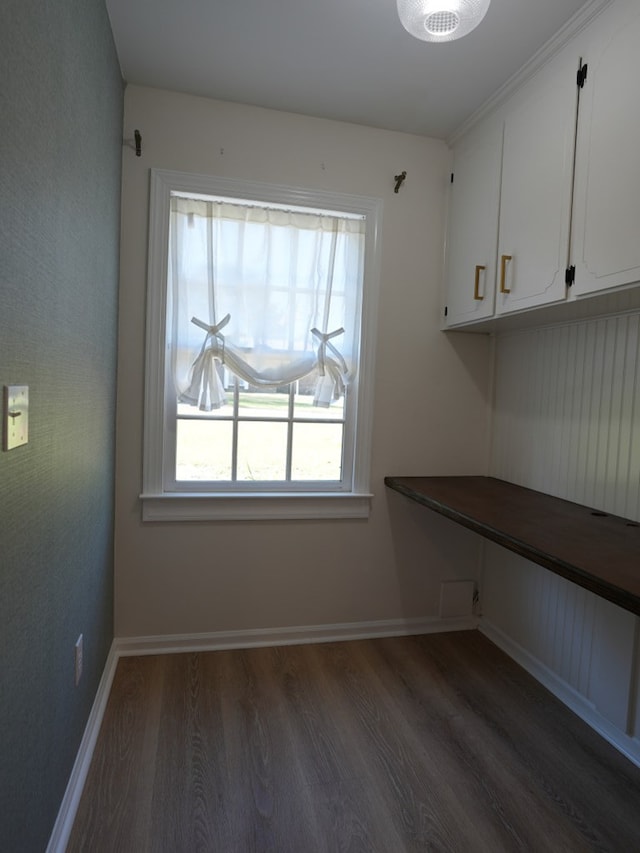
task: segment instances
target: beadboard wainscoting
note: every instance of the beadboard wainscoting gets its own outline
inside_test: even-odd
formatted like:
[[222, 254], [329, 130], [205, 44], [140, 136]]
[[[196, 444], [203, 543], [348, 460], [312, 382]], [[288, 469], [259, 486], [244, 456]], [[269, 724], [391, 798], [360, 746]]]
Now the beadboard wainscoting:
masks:
[[491, 475], [631, 519], [640, 520], [640, 313], [624, 315], [496, 337], [495, 391]]
[[[640, 314], [629, 314], [503, 335], [495, 337], [494, 415], [490, 474], [496, 477], [640, 522]], [[579, 587], [491, 543], [486, 543], [482, 592], [482, 629], [510, 652], [640, 765], [639, 618]]]

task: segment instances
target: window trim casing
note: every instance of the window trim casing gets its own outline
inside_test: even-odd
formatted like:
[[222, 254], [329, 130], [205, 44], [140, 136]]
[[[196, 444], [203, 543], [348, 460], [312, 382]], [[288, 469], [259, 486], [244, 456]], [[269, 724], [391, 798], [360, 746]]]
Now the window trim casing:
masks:
[[[142, 514], [143, 521], [230, 520], [348, 518], [366, 518], [370, 508], [370, 478], [375, 352], [380, 275], [382, 200], [378, 198], [168, 170], [150, 169], [150, 176], [145, 365]], [[210, 194], [321, 208], [364, 215], [366, 223], [361, 319], [361, 348], [355, 392], [356, 396], [356, 421], [352, 433], [344, 439], [355, 442], [351, 490], [309, 491], [176, 492], [165, 490], [163, 473], [165, 462], [166, 324], [169, 217], [171, 192]]]

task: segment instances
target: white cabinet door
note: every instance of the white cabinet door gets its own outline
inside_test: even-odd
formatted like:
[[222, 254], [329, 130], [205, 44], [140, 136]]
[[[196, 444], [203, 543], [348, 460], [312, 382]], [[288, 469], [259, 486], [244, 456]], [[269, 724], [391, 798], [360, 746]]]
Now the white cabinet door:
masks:
[[568, 263], [574, 150], [578, 86], [576, 80], [579, 62], [575, 49], [571, 44], [544, 66], [523, 88], [509, 107], [505, 120], [498, 255], [498, 291], [496, 301], [496, 314], [502, 314], [560, 301], [566, 298], [565, 274]]
[[453, 327], [491, 317], [494, 312], [494, 305], [502, 135], [502, 123], [492, 122], [465, 138], [455, 149], [454, 156], [453, 182], [451, 186], [447, 248], [446, 298], [445, 327]]
[[580, 97], [574, 202], [573, 263], [575, 267], [574, 294], [578, 296], [630, 284], [640, 281], [640, 98], [638, 94], [638, 47], [640, 43], [640, 4], [635, 0], [622, 0], [596, 20], [590, 32], [593, 46], [585, 57], [588, 67], [587, 78]]

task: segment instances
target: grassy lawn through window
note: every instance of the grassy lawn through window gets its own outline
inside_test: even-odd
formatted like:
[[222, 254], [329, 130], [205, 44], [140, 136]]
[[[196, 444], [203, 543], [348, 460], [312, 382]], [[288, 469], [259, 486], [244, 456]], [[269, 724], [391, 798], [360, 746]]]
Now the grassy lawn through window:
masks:
[[[240, 391], [238, 405], [238, 452], [237, 481], [285, 481], [290, 394], [286, 393]], [[213, 412], [203, 412], [191, 407], [180, 405], [178, 409], [177, 454], [176, 476], [179, 481], [230, 481], [232, 477], [231, 463], [233, 440], [233, 391], [229, 391], [227, 405]], [[343, 400], [337, 401], [329, 408], [313, 407], [313, 394], [296, 393], [293, 399], [291, 481], [331, 481], [340, 479], [343, 432]]]

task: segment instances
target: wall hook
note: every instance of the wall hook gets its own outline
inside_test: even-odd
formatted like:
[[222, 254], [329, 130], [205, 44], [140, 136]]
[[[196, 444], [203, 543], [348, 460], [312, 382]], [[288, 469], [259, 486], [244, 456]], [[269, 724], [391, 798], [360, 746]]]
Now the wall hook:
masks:
[[398, 193], [400, 187], [406, 178], [407, 174], [407, 171], [403, 171], [398, 175], [394, 175], [394, 179], [396, 182], [394, 192]]
[[142, 139], [140, 131], [137, 128], [134, 132], [134, 139], [126, 138], [123, 140], [123, 144], [133, 149], [137, 157], [140, 157], [142, 153]]

